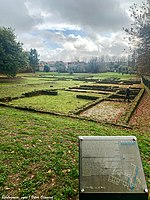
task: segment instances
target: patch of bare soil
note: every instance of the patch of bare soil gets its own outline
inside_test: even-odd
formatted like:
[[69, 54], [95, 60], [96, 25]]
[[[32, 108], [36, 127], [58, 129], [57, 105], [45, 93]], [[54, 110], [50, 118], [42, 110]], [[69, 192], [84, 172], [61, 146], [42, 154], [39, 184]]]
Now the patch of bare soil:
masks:
[[135, 126], [137, 128], [141, 130], [148, 131], [150, 131], [150, 95], [146, 92], [145, 92], [138, 106], [130, 120], [129, 125]]
[[91, 118], [99, 121], [103, 121], [107, 122], [116, 123], [123, 113], [128, 109], [129, 103], [123, 102], [106, 101], [104, 101], [92, 107], [93, 108], [88, 109], [80, 114], [82, 116], [90, 117]]

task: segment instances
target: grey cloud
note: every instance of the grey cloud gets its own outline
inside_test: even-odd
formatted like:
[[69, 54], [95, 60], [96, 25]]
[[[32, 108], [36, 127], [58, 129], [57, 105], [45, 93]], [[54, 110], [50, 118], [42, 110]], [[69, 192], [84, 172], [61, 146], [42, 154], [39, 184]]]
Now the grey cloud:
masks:
[[23, 0], [0, 0], [0, 26], [6, 26], [11, 27], [17, 30], [18, 31], [27, 31], [32, 28], [32, 27], [34, 24], [34, 20], [29, 16], [28, 11], [25, 5], [25, 1]]
[[[122, 29], [122, 27], [126, 27], [130, 24], [130, 20], [126, 12], [128, 5], [132, 5], [132, 0], [69, 0], [0, 0], [0, 26], [10, 26], [15, 29], [20, 35], [20, 39], [26, 46], [26, 48], [37, 48], [43, 59], [49, 57], [56, 60], [60, 58], [64, 59], [68, 59], [75, 56], [86, 57], [98, 56], [100, 54], [106, 54], [110, 53], [115, 55], [121, 53], [126, 45], [122, 41], [122, 36], [114, 38], [110, 33], [116, 33]], [[71, 35], [65, 35], [62, 30], [50, 32], [48, 28], [53, 26], [57, 28], [59, 25], [65, 29], [72, 25], [75, 30], [75, 27], [79, 28], [86, 33], [85, 36], [81, 36], [81, 38], [73, 34]], [[60, 48], [56, 49], [51, 49], [51, 43], [60, 45]], [[135, 0], [137, 3], [141, 0]], [[93, 46], [93, 49], [89, 48]]]
[[123, 53], [124, 49], [128, 47], [123, 43], [115, 42], [111, 45], [113, 46], [110, 48], [111, 54], [115, 55], [119, 55], [118, 56]]
[[44, 1], [36, 0], [32, 0], [29, 2], [32, 2], [34, 6], [35, 4], [39, 6], [46, 10], [55, 15], [55, 19], [60, 19], [68, 22], [68, 23], [80, 25], [83, 28], [87, 28], [91, 29], [96, 32], [101, 31], [115, 31], [122, 28], [122, 26], [126, 26], [129, 22], [130, 21], [125, 11], [121, 9], [120, 2], [120, 0], [88, 0], [64, 0], [66, 1], [60, 0], [42, 0]]

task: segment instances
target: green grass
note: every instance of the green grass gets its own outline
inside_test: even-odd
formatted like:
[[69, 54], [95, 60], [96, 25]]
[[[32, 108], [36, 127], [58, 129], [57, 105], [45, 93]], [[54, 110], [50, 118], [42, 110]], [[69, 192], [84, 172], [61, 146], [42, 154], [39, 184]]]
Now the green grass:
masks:
[[[9, 104], [21, 107], [28, 107], [33, 108], [37, 110], [51, 111], [56, 112], [66, 113], [66, 114], [70, 111], [75, 111], [73, 110], [77, 109], [90, 102], [91, 100], [80, 99], [75, 96], [78, 94], [82, 94], [80, 93], [75, 92], [61, 91], [62, 90], [58, 91], [58, 95], [55, 96], [51, 95], [44, 95], [27, 98], [20, 99], [12, 101]], [[95, 94], [91, 94], [87, 93], [87, 95], [101, 97], [105, 95]]]
[[9, 83], [9, 86], [3, 86], [3, 84], [0, 88], [0, 98], [6, 97], [10, 96], [11, 97], [21, 96], [23, 94], [21, 93], [30, 92], [34, 90], [49, 89], [50, 89], [49, 85], [43, 85], [45, 84], [38, 85], [32, 86], [34, 85], [10, 85]]
[[[3, 83], [0, 87], [0, 98], [6, 97], [10, 96], [11, 97], [21, 96], [22, 93], [29, 92], [36, 90], [53, 89], [58, 89], [67, 88], [72, 86], [79, 85], [84, 82], [76, 81], [52, 81], [51, 83], [47, 83], [43, 84], [45, 83], [34, 85], [22, 84], [17, 85], [9, 83], [8, 85], [3, 85]], [[52, 86], [54, 87], [49, 87]]]
[[107, 72], [106, 73], [102, 73], [94, 74], [94, 77], [101, 79], [114, 78], [118, 78], [122, 80], [132, 79], [132, 78], [136, 79], [137, 77], [138, 76], [131, 74], [133, 75], [127, 74], [122, 75], [121, 73]]
[[16, 100], [10, 102], [11, 105], [15, 105], [23, 107], [25, 106], [34, 108], [38, 110], [50, 111], [57, 112], [67, 113], [81, 107], [90, 101], [90, 100], [79, 99], [75, 96], [79, 93], [74, 92], [60, 91], [58, 91], [58, 95], [54, 96], [53, 95], [49, 96], [50, 95], [44, 95], [27, 98], [20, 99]]
[[[11, 96], [12, 97], [19, 96], [23, 93], [26, 92], [30, 92], [34, 90], [48, 89], [52, 89], [52, 88], [56, 89], [68, 88], [74, 86], [78, 86], [85, 83], [81, 81], [77, 81], [71, 80], [71, 78], [76, 77], [84, 77], [93, 76], [93, 78], [97, 78], [101, 79], [108, 78], [112, 77], [112, 78], [116, 77], [117, 78], [126, 79], [135, 78], [135, 75], [131, 75], [127, 74], [122, 75], [117, 73], [107, 72], [109, 73], [89, 74], [75, 74], [71, 75], [67, 73], [47, 73], [37, 72], [39, 73], [31, 74], [18, 74], [17, 78], [13, 80], [14, 79], [7, 79], [4, 81], [0, 77], [0, 98]], [[56, 77], [63, 77], [70, 78], [70, 80], [55, 80]], [[40, 79], [41, 75], [54, 76], [54, 79], [48, 78], [41, 78]]]
[[136, 78], [136, 75], [125, 74], [123, 75], [120, 73], [109, 72], [103, 73], [92, 73], [94, 74], [90, 73], [72, 73], [74, 74], [65, 73], [49, 72], [47, 73], [39, 72], [36, 74], [40, 75], [44, 75], [43, 74], [46, 76], [62, 77], [70, 78], [77, 77], [90, 77], [94, 76], [92, 77], [101, 79], [110, 78], [119, 78], [123, 80], [126, 79]]
[[150, 140], [147, 133], [141, 133], [137, 131], [120, 129], [111, 126], [101, 125], [93, 122], [89, 122], [81, 120], [55, 116], [18, 111], [14, 109], [0, 107], [0, 113], [1, 117], [0, 124], [1, 141], [0, 150], [0, 167], [0, 183], [2, 195], [13, 196], [31, 196], [29, 195], [39, 196], [43, 195], [48, 196], [52, 196], [56, 199], [76, 199], [78, 194], [78, 136], [85, 135], [103, 135], [101, 136], [110, 135], [135, 135], [138, 139], [140, 149], [145, 173], [148, 185], [150, 182], [150, 170], [148, 164], [150, 150], [149, 145]]
[[[149, 157], [150, 151], [149, 147], [150, 139], [148, 133], [131, 130], [128, 130], [106, 125], [102, 125], [95, 122], [90, 122], [82, 120], [56, 116], [16, 110], [12, 108], [8, 108], [0, 107], [0, 191], [1, 195], [16, 197], [19, 196], [21, 197], [34, 195], [38, 197], [42, 195], [47, 196], [53, 196], [55, 200], [62, 199], [67, 200], [71, 199], [74, 200], [78, 198], [78, 136], [85, 135], [93, 136], [98, 135], [104, 136], [107, 135], [135, 135], [138, 139], [144, 170], [146, 177], [147, 183], [150, 187], [150, 178]], [[88, 76], [91, 74], [77, 74], [41, 73], [37, 73], [33, 74], [18, 74], [19, 79], [17, 80], [0, 83], [0, 98], [8, 96], [19, 96], [23, 93], [35, 90], [59, 88], [66, 88], [77, 85], [83, 84], [83, 82], [70, 80], [64, 81], [57, 81], [50, 78], [39, 78], [40, 75], [53, 75], [56, 77], [70, 77]], [[10, 102], [15, 105], [26, 106], [31, 106], [40, 109], [56, 110], [62, 112], [68, 112], [88, 102], [88, 101], [75, 98], [78, 93], [64, 91], [58, 90], [59, 96], [42, 96], [20, 99]], [[135, 76], [117, 74], [115, 73], [105, 73], [101, 74], [93, 74], [94, 77], [106, 78], [111, 77], [116, 77], [130, 78]], [[85, 93], [85, 95], [93, 95], [91, 94]]]

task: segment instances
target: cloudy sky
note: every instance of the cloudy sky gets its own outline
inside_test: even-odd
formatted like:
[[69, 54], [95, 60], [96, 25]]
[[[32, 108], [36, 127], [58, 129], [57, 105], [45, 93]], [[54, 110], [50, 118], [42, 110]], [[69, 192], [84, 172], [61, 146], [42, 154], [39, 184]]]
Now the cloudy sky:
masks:
[[123, 27], [130, 27], [131, 21], [128, 10], [130, 5], [131, 6], [134, 2], [141, 6], [142, 0], [0, 0], [0, 26], [12, 27], [15, 31], [18, 40], [24, 43], [23, 47], [25, 50], [29, 50], [35, 47], [40, 55], [40, 60], [51, 61], [61, 60], [66, 61], [71, 61], [76, 59], [83, 60], [88, 60], [89, 58], [101, 55], [122, 55], [127, 52], [123, 50], [127, 48], [127, 42], [123, 39], [124, 35]]

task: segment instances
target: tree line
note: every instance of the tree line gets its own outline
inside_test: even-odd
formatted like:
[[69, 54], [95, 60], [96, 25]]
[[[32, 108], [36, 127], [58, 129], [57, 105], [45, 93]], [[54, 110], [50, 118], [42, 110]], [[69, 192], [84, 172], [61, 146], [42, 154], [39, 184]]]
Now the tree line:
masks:
[[53, 62], [53, 64], [49, 63], [51, 64], [46, 63], [44, 66], [43, 71], [47, 72], [55, 70], [56, 71], [60, 73], [71, 73], [69, 74], [76, 73], [99, 73], [109, 71], [123, 73], [135, 73], [135, 70], [133, 66], [130, 66], [130, 61], [127, 57], [123, 56], [122, 57], [116, 56], [110, 57], [112, 56], [107, 56], [101, 55], [103, 56], [95, 57], [92, 58], [87, 62], [77, 60], [72, 62], [64, 63], [63, 61], [59, 61]]
[[[8, 76], [13, 77], [19, 72], [34, 72], [39, 70], [39, 55], [36, 49], [30, 49], [30, 51], [24, 51], [23, 47], [23, 43], [17, 42], [16, 37], [16, 36], [13, 29], [4, 27], [0, 27], [0, 73]], [[98, 56], [100, 57], [95, 57], [91, 58], [88, 62], [80, 62], [78, 61], [70, 63], [67, 67], [63, 61], [56, 61], [55, 64], [56, 71], [62, 73], [60, 72], [77, 73], [97, 73], [104, 72], [111, 68], [111, 70], [116, 71], [119, 69], [119, 72], [125, 71], [129, 71], [128, 70], [124, 70], [124, 65], [126, 65], [126, 58], [122, 57], [121, 58], [113, 56], [114, 57], [104, 56]], [[44, 67], [44, 71], [50, 71], [49, 66], [45, 65]]]
[[[127, 34], [129, 40], [129, 44], [132, 51], [132, 55], [130, 59], [128, 59], [128, 67], [132, 68], [142, 75], [149, 74], [150, 76], [150, 4], [149, 0], [146, 0], [140, 7], [136, 4], [133, 4], [130, 8], [131, 17], [133, 21], [130, 28], [123, 28]], [[39, 66], [39, 57], [38, 53], [36, 49], [32, 49], [28, 52], [23, 50], [23, 43], [17, 42], [15, 32], [10, 28], [0, 27], [0, 73], [4, 74], [8, 76], [15, 76], [19, 72], [34, 72], [38, 70]], [[106, 62], [106, 57], [102, 56], [96, 58], [91, 58], [86, 66], [82, 65], [68, 65], [67, 72], [71, 73], [76, 72], [89, 72], [96, 73], [105, 71], [107, 68], [106, 63], [112, 66], [118, 70], [122, 70], [120, 66], [124, 69], [123, 62], [117, 62]], [[56, 63], [56, 67], [58, 72], [65, 72], [66, 69], [62, 61]], [[48, 72], [48, 66], [47, 69]]]
[[38, 68], [39, 61], [39, 57], [38, 53], [36, 49], [32, 49], [28, 52], [23, 50], [23, 44], [19, 42], [17, 42], [16, 37], [16, 36], [13, 29], [11, 28], [4, 27], [0, 27], [0, 73], [8, 76], [13, 77], [19, 72], [35, 72]]

